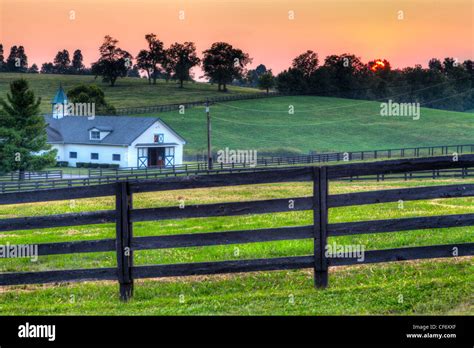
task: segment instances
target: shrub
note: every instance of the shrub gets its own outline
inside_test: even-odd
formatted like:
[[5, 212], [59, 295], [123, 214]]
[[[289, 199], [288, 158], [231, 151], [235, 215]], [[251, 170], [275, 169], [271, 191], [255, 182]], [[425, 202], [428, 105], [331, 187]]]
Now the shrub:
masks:
[[57, 167], [68, 167], [68, 161], [57, 161], [56, 166]]
[[76, 167], [81, 168], [94, 168], [92, 169], [100, 168], [107, 169], [105, 168], [118, 169], [120, 165], [116, 164], [100, 163], [96, 163], [88, 162], [90, 163], [81, 162], [77, 162], [76, 165]]

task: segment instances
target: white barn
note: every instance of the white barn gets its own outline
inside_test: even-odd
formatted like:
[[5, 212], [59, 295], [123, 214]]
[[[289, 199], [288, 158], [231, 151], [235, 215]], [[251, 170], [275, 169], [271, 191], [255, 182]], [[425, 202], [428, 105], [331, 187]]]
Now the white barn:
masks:
[[154, 166], [169, 166], [183, 164], [183, 148], [186, 142], [182, 137], [160, 119], [151, 117], [109, 116], [98, 116], [92, 117], [67, 115], [57, 110], [67, 110], [67, 108], [57, 108], [58, 104], [67, 105], [67, 98], [61, 87], [53, 100], [52, 114], [44, 116], [47, 126], [48, 143], [58, 150], [57, 161], [67, 161], [69, 166], [76, 166], [78, 162], [106, 164], [117, 164], [120, 168], [129, 167], [137, 167], [142, 168]]

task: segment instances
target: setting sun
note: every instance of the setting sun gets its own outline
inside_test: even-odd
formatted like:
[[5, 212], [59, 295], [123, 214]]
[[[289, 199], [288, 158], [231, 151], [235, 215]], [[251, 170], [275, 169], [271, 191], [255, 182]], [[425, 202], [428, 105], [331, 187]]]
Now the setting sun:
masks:
[[381, 69], [385, 68], [385, 64], [382, 60], [378, 59], [377, 60], [376, 59], [371, 67], [371, 70], [375, 72], [376, 71], [380, 69]]

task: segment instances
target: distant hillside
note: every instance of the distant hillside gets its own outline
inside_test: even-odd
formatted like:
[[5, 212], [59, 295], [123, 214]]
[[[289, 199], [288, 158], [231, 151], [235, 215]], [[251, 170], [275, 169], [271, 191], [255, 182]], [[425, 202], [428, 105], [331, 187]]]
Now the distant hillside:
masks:
[[[364, 150], [439, 145], [474, 143], [474, 113], [458, 112], [421, 108], [419, 121], [408, 117], [381, 117], [379, 102], [322, 97], [294, 96], [296, 97], [278, 97], [266, 99], [246, 100], [216, 104], [211, 107], [213, 138], [213, 145], [215, 150], [227, 147], [235, 149], [257, 149], [261, 151], [289, 153], [296, 152], [307, 153], [311, 150], [324, 151], [341, 151]], [[206, 116], [202, 107], [187, 110], [184, 116], [175, 111], [152, 115], [160, 117], [188, 140], [186, 147], [187, 154], [201, 151], [206, 148]], [[290, 106], [294, 106], [294, 115], [287, 114]]]
[[99, 77], [96, 81], [93, 76], [58, 75], [50, 74], [26, 74], [0, 73], [0, 97], [4, 98], [9, 88], [9, 83], [13, 80], [19, 78], [25, 78], [30, 82], [30, 86], [38, 96], [42, 97], [42, 103], [41, 108], [42, 112], [50, 112], [50, 102], [54, 95], [60, 83], [61, 83], [66, 90], [76, 85], [84, 83], [89, 83], [96, 84], [103, 89], [107, 99], [112, 105], [118, 108], [123, 107], [133, 107], [202, 100], [203, 98], [216, 96], [255, 93], [262, 92], [258, 89], [230, 86], [228, 93], [217, 92], [217, 86], [208, 83], [190, 82], [186, 83], [183, 89], [178, 88], [177, 82], [171, 81], [167, 83], [163, 80], [158, 80], [156, 85], [149, 85], [146, 79], [132, 78], [118, 79], [116, 87], [111, 87], [107, 84], [102, 83]]

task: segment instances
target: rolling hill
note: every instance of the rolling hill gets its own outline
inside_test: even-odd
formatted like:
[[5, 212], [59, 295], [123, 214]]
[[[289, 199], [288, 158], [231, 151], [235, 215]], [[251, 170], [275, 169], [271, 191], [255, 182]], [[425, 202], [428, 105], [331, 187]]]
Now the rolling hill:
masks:
[[[185, 83], [185, 88], [180, 89], [175, 81], [166, 82], [163, 80], [157, 80], [157, 85], [149, 85], [146, 79], [132, 78], [119, 79], [115, 87], [110, 87], [108, 84], [102, 83], [99, 77], [96, 81], [93, 76], [66, 75], [44, 74], [26, 74], [0, 73], [0, 98], [4, 98], [9, 89], [9, 84], [13, 79], [24, 78], [28, 80], [36, 95], [42, 98], [41, 110], [46, 113], [51, 111], [50, 103], [56, 92], [60, 83], [66, 91], [75, 86], [81, 84], [96, 84], [104, 90], [107, 101], [117, 108], [126, 107], [148, 106], [155, 105], [173, 103], [195, 101], [208, 97], [220, 96], [223, 93], [217, 91], [217, 86], [206, 83], [192, 82]], [[229, 94], [233, 95], [238, 94], [258, 93], [262, 91], [256, 89], [233, 86], [229, 86]]]
[[[258, 149], [259, 155], [307, 153], [312, 150], [321, 151], [351, 151], [424, 146], [466, 144], [474, 143], [474, 112], [455, 112], [425, 108], [421, 108], [420, 120], [414, 120], [408, 117], [381, 117], [380, 102], [311, 96], [293, 96], [235, 101], [211, 105], [213, 136], [213, 146], [215, 151], [228, 147], [234, 149]], [[1, 73], [0, 78], [0, 97], [5, 97], [9, 82], [16, 78], [23, 77], [29, 80], [31, 86], [35, 93], [43, 98], [42, 112], [50, 112], [50, 101], [60, 83], [67, 89], [81, 83], [94, 83], [103, 88], [108, 101], [116, 107], [133, 107], [201, 100], [210, 97], [226, 95], [217, 91], [217, 86], [205, 83], [187, 83], [184, 89], [179, 89], [176, 83], [159, 80], [157, 85], [149, 85], [145, 79], [127, 78], [119, 80], [116, 87], [111, 87], [90, 76], [23, 74]], [[185, 110], [184, 116], [177, 111], [148, 114], [148, 116], [160, 117], [189, 141], [185, 148], [188, 155], [203, 152], [206, 147], [206, 117], [203, 106]], [[230, 86], [227, 95], [257, 93], [257, 89]], [[294, 108], [294, 114], [289, 113], [290, 107]]]
[[[380, 116], [380, 102], [309, 96], [292, 96], [218, 103], [211, 106], [211, 111], [214, 149], [221, 149], [227, 147], [235, 149], [257, 149], [262, 153], [292, 153], [297, 152], [306, 153], [311, 150], [322, 151], [351, 151], [439, 145], [464, 144], [474, 143], [474, 113], [456, 112], [424, 108], [420, 108], [420, 120], [414, 120], [408, 117]], [[206, 116], [203, 108], [187, 109], [184, 116], [176, 111], [156, 114], [169, 124], [188, 140], [187, 153], [198, 152], [206, 147]], [[289, 106], [294, 106], [294, 114], [288, 114]]]

